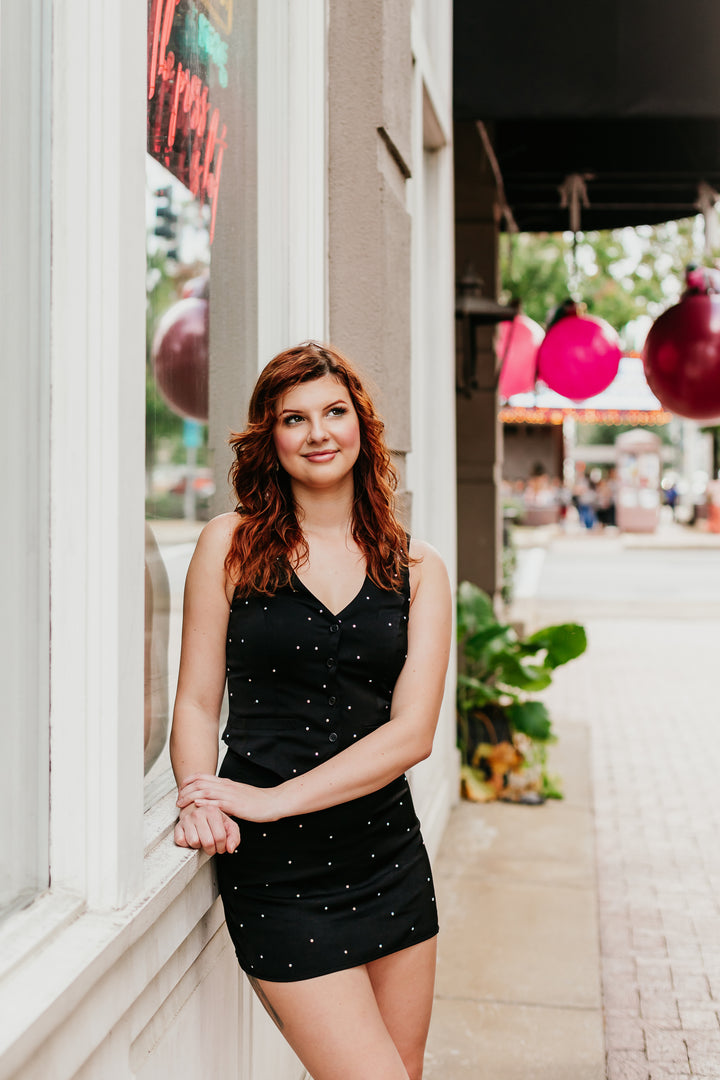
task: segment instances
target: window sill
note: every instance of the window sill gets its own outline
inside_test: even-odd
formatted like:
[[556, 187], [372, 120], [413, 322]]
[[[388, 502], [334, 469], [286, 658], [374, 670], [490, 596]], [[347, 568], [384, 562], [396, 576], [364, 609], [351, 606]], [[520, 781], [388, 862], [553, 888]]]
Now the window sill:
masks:
[[[146, 846], [142, 891], [122, 908], [105, 911], [88, 910], [79, 897], [52, 890], [37, 899], [27, 908], [10, 916], [0, 931], [0, 1013], [4, 1018], [0, 1040], [0, 1074], [8, 1075], [21, 1068], [31, 1052], [55, 1032], [148, 931], [152, 931], [157, 946], [155, 927], [167, 912], [169, 918], [163, 925], [163, 940], [167, 955], [172, 955], [195, 925], [208, 913], [218, 896], [209, 858], [201, 852], [176, 847], [171, 837], [176, 815], [172, 791], [152, 807], [146, 816]], [[184, 893], [183, 900], [174, 914], [169, 914], [170, 907]]]

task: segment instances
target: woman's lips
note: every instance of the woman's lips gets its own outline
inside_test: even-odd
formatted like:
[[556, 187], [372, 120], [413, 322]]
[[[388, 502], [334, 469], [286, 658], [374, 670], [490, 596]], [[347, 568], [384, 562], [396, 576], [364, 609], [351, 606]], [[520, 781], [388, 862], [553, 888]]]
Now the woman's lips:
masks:
[[322, 462], [332, 460], [337, 452], [336, 450], [326, 450], [324, 451], [320, 451], [304, 455], [307, 461]]

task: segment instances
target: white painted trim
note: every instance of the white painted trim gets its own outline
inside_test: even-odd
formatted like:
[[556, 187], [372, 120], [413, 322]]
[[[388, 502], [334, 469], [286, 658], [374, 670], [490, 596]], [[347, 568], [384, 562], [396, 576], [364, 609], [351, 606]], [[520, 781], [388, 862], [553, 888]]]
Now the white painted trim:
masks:
[[[146, 861], [143, 891], [134, 901], [118, 911], [86, 911], [44, 940], [42, 947], [28, 955], [0, 986], [0, 1015], [4, 1016], [0, 1037], [0, 1080], [8, 1080], [47, 1039], [82, 1008], [91, 1014], [97, 1008], [97, 1023], [73, 1023], [72, 1053], [78, 1058], [78, 1067], [172, 955], [176, 952], [190, 930], [200, 922], [209, 938], [222, 922], [222, 913], [216, 902], [217, 893], [211, 861], [201, 853], [183, 851], [169, 840], [159, 846]], [[73, 1070], [56, 1062], [56, 1076], [71, 1076]], [[143, 963], [130, 955], [135, 946], [142, 948]], [[145, 933], [152, 935], [152, 947], [142, 946]], [[172, 905], [179, 905], [179, 917], [170, 916]]]
[[323, 340], [326, 331], [325, 272], [327, 244], [326, 221], [326, 73], [326, 23], [325, 0], [290, 0], [288, 47], [289, 75], [288, 155], [289, 239], [289, 299], [288, 334], [290, 344], [311, 338]]
[[432, 861], [438, 856], [443, 835], [449, 819], [451, 808], [457, 800], [454, 778], [446, 773], [440, 776], [439, 782], [432, 789], [431, 797], [424, 805], [421, 818], [423, 839]]
[[257, 4], [257, 193], [258, 309], [258, 371], [274, 355], [288, 344], [288, 314], [289, 310], [287, 260], [289, 225], [287, 150], [286, 140], [288, 123], [289, 70], [287, 60], [288, 26], [288, 0], [260, 0]]
[[52, 584], [51, 742], [52, 768], [51, 862], [54, 885], [85, 896], [92, 907], [120, 906], [140, 885], [142, 866], [143, 601], [145, 273], [144, 176], [146, 52], [144, 2], [133, 0], [119, 7], [86, 0], [55, 0], [53, 34], [53, 179], [51, 580]]
[[[449, 98], [443, 97], [417, 9], [413, 9], [412, 44], [416, 60], [413, 76], [412, 151], [414, 166], [410, 197], [412, 216], [412, 312], [411, 449], [407, 458], [407, 483], [413, 497], [413, 534], [432, 543], [443, 555], [453, 587], [456, 579], [454, 268], [453, 233], [452, 134]], [[456, 656], [453, 648], [432, 756], [412, 771], [413, 793], [428, 849], [437, 851], [450, 808], [458, 799], [458, 764], [455, 708]], [[444, 144], [431, 151], [425, 145], [438, 145], [437, 127], [442, 128]], [[425, 98], [431, 101], [433, 115], [426, 117]], [[452, 17], [449, 4], [443, 13], [447, 25]], [[433, 122], [433, 132], [425, 131], [426, 118]], [[436, 26], [442, 16], [438, 9]]]
[[427, 94], [439, 126], [443, 133], [445, 143], [452, 143], [452, 118], [451, 87], [443, 85], [442, 73], [438, 71], [434, 63], [423, 32], [417, 10], [413, 8], [411, 15], [411, 46], [417, 69], [423, 80]]
[[326, 272], [327, 263], [326, 74], [327, 25], [325, 0], [266, 0], [258, 5], [257, 171], [258, 179], [258, 359], [260, 368], [281, 349], [311, 337], [323, 339], [327, 331]]
[[0, 628], [0, 746], [9, 819], [3, 849], [0, 905], [4, 913], [48, 887], [49, 728], [49, 552], [47, 534], [50, 442], [49, 437], [50, 398], [48, 381], [50, 294], [50, 164], [49, 93], [50, 21], [46, 0], [0, 0], [0, 303], [0, 362], [2, 366], [2, 404], [0, 408], [0, 453], [3, 463], [3, 556], [0, 572], [3, 618]]

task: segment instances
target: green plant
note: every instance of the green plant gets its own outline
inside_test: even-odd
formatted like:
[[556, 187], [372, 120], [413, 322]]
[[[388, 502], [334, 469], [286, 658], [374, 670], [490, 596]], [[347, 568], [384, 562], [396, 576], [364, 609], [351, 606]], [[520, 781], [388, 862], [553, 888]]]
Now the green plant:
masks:
[[550, 686], [554, 669], [581, 655], [588, 645], [584, 628], [574, 623], [546, 627], [525, 638], [520, 637], [512, 627], [497, 620], [490, 596], [474, 585], [464, 581], [458, 590], [457, 619], [460, 660], [457, 688], [458, 742], [462, 757], [464, 787], [478, 798], [495, 798], [505, 785], [508, 772], [533, 769], [536, 777], [535, 791], [544, 797], [561, 797], [556, 782], [548, 775], [546, 767], [546, 746], [555, 739], [547, 706], [529, 696]]

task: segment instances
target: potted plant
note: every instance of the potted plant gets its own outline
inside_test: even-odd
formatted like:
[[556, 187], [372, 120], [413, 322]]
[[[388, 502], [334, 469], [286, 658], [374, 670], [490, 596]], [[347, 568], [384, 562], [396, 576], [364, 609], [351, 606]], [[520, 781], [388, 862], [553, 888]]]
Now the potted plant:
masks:
[[557, 782], [547, 773], [547, 745], [556, 739], [546, 705], [530, 696], [550, 685], [554, 669], [582, 654], [588, 645], [584, 628], [575, 622], [546, 627], [524, 638], [510, 626], [497, 619], [490, 596], [469, 582], [463, 582], [458, 591], [457, 620], [460, 661], [457, 689], [458, 741], [462, 759], [461, 780], [463, 795], [479, 802], [502, 798], [513, 801], [540, 802], [549, 797], [562, 798]]

